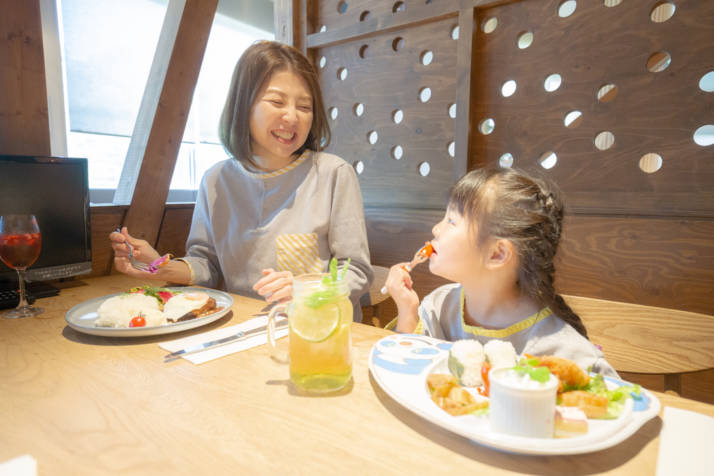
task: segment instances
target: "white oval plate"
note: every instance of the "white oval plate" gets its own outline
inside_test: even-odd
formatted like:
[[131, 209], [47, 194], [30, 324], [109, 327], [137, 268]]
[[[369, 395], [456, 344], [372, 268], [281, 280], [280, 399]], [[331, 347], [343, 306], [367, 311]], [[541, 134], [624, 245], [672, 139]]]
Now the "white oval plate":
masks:
[[120, 295], [125, 293], [117, 293], [88, 300], [72, 307], [65, 315], [65, 320], [70, 327], [82, 333], [110, 337], [140, 337], [173, 333], [191, 329], [211, 323], [222, 317], [230, 310], [233, 303], [233, 297], [222, 291], [192, 287], [167, 288], [167, 289], [183, 293], [190, 292], [205, 292], [216, 301], [216, 306], [222, 308], [218, 311], [198, 318], [180, 322], [150, 327], [124, 328], [94, 327], [94, 321], [98, 318], [97, 311], [100, 305], [107, 299]]
[[[588, 420], [588, 434], [571, 438], [532, 438], [512, 436], [491, 431], [488, 415], [451, 416], [440, 408], [431, 400], [425, 379], [429, 373], [448, 373], [447, 363], [448, 351], [452, 343], [425, 336], [403, 334], [388, 336], [375, 343], [370, 353], [369, 368], [376, 381], [387, 394], [404, 407], [433, 423], [482, 445], [509, 452], [524, 454], [541, 454], [556, 455], [589, 453], [611, 447], [623, 441], [638, 430], [646, 422], [659, 414], [660, 402], [655, 396], [643, 389], [640, 400], [629, 399], [621, 415], [615, 420]], [[606, 377], [606, 382], [610, 388], [627, 383]]]

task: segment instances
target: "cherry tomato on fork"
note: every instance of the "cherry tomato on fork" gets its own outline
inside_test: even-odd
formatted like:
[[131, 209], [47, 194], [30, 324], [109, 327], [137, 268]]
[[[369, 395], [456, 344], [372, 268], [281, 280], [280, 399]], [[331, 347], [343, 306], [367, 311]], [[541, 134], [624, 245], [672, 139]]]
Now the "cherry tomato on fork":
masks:
[[146, 326], [146, 322], [144, 317], [142, 315], [138, 315], [138, 316], [132, 318], [129, 324], [129, 327], [142, 327]]

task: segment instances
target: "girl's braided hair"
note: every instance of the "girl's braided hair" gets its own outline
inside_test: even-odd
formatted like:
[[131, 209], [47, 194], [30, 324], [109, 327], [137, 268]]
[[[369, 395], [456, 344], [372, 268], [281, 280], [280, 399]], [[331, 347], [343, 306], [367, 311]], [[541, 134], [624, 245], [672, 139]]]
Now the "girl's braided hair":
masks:
[[506, 239], [512, 242], [519, 260], [518, 285], [522, 292], [543, 307], [548, 306], [557, 316], [577, 330], [582, 335], [587, 338], [587, 332], [580, 318], [554, 289], [554, 260], [561, 235], [564, 207], [560, 191], [554, 184], [547, 180], [531, 176], [520, 170], [509, 168], [487, 168], [473, 170], [461, 178], [451, 189], [450, 204], [477, 227], [476, 241], [479, 246], [491, 238]]

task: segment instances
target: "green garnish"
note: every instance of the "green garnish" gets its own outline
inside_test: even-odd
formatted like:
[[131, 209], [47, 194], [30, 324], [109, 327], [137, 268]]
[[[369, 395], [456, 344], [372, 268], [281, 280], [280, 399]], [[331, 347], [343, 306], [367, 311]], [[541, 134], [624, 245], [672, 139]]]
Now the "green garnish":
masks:
[[518, 364], [513, 368], [518, 374], [523, 375], [527, 374], [533, 380], [542, 383], [544, 383], [548, 381], [550, 377], [550, 370], [544, 366], [539, 366], [539, 362], [538, 359], [529, 359], [521, 358]]
[[331, 302], [340, 294], [339, 291], [338, 284], [344, 280], [347, 270], [351, 261], [350, 257], [345, 264], [339, 277], [338, 276], [337, 259], [332, 256], [329, 266], [329, 273], [322, 278], [322, 284], [325, 289], [317, 291], [306, 297], [304, 301], [306, 306], [313, 308], [317, 308], [327, 303]]
[[615, 419], [620, 415], [624, 407], [626, 400], [631, 397], [638, 399], [641, 395], [641, 387], [637, 384], [620, 386], [612, 390], [609, 390], [602, 375], [597, 374], [591, 378], [589, 383], [585, 388], [586, 391], [593, 394], [606, 397], [608, 400], [608, 406], [607, 413], [604, 419]]

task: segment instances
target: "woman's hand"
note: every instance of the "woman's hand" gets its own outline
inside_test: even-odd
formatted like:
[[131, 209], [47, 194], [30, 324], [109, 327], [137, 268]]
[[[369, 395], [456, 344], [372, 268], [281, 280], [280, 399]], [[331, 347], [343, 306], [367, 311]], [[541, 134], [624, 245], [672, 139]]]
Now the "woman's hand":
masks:
[[272, 269], [262, 269], [263, 277], [253, 285], [253, 289], [261, 296], [265, 298], [268, 303], [278, 302], [280, 303], [289, 301], [292, 297], [292, 292], [293, 274], [289, 271], [276, 271]]
[[130, 244], [133, 249], [133, 256], [135, 260], [149, 264], [160, 257], [159, 253], [144, 240], [135, 238], [129, 235], [127, 228], [123, 227], [120, 232], [112, 232], [109, 236], [114, 253], [114, 262], [116, 269], [120, 272], [134, 277], [147, 278], [156, 277], [149, 273], [133, 268], [128, 258], [128, 249], [126, 242]]
[[396, 304], [398, 311], [398, 321], [396, 330], [400, 332], [411, 332], [416, 328], [418, 321], [418, 314], [419, 298], [416, 292], [412, 288], [412, 281], [411, 277], [405, 268], [406, 263], [400, 263], [391, 267], [386, 280], [385, 286]]

